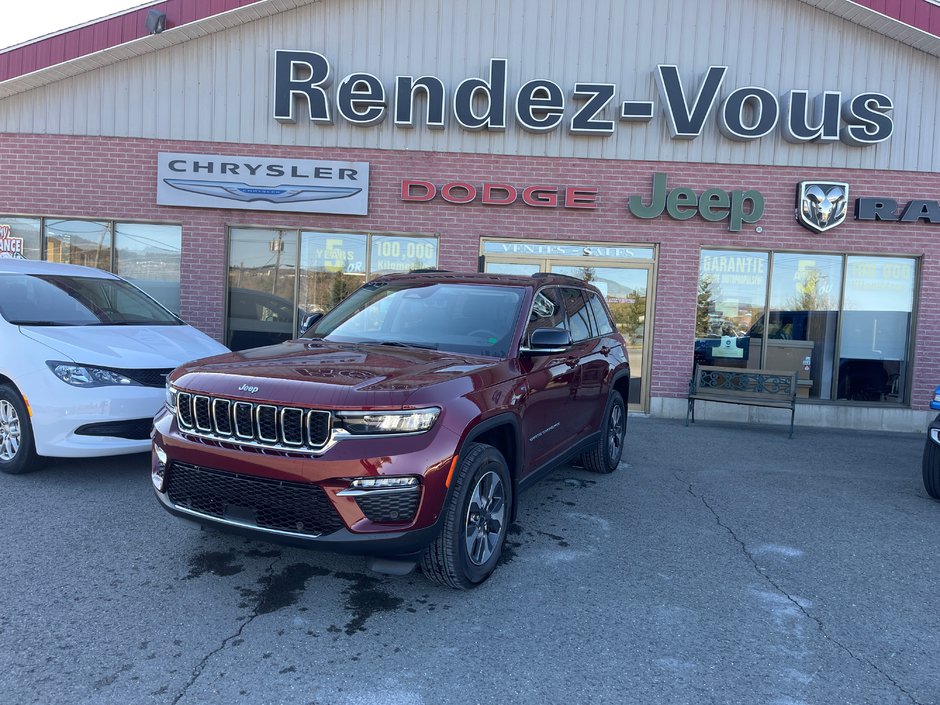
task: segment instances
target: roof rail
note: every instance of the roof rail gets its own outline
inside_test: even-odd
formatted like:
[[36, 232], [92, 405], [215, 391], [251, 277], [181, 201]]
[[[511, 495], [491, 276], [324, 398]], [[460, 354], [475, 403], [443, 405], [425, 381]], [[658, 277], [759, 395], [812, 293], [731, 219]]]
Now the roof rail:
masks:
[[532, 278], [539, 279], [551, 277], [564, 279], [581, 284], [590, 283], [585, 280], [574, 276], [564, 274], [551, 272], [536, 272], [531, 275]]
[[420, 268], [418, 269], [410, 270], [407, 272], [408, 274], [419, 273], [449, 273], [450, 270], [439, 269], [435, 268]]

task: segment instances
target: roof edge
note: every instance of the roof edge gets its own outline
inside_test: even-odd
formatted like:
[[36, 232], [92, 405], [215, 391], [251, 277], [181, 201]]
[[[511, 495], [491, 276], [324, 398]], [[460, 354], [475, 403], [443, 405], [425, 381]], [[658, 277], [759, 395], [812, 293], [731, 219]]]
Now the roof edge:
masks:
[[[258, 19], [323, 1], [319, 0], [259, 0], [253, 3], [216, 14], [176, 27], [170, 28], [159, 34], [147, 35], [133, 40], [11, 78], [0, 82], [0, 100], [21, 93], [67, 78], [75, 76], [131, 58], [145, 55], [199, 38], [221, 29], [229, 29]], [[146, 3], [118, 14], [140, 9], [156, 3]]]

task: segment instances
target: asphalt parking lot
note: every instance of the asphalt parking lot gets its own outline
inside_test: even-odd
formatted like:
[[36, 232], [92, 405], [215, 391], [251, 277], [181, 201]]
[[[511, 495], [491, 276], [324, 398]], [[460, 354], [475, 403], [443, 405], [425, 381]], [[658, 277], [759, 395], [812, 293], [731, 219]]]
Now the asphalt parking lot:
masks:
[[383, 705], [598, 703], [705, 703], [754, 705], [940, 703], [940, 503], [928, 499], [919, 478], [923, 436], [862, 433], [798, 427], [793, 441], [781, 426], [759, 427], [630, 417], [625, 461], [615, 475], [598, 476], [567, 466], [526, 494], [503, 562], [489, 582], [471, 592], [434, 587], [418, 574], [394, 578], [370, 573], [361, 559], [291, 549], [203, 531], [166, 515], [151, 496], [147, 456], [57, 462], [30, 476], [0, 476], [0, 703], [275, 703]]

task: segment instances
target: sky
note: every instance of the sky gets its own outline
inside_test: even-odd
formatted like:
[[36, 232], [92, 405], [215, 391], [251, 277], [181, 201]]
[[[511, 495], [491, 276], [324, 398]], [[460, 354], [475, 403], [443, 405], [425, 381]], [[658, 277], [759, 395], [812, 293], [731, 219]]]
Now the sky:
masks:
[[26, 2], [19, 0], [0, 0], [3, 18], [0, 22], [0, 50], [35, 38], [112, 14], [116, 12], [144, 4], [146, 0], [30, 0]]

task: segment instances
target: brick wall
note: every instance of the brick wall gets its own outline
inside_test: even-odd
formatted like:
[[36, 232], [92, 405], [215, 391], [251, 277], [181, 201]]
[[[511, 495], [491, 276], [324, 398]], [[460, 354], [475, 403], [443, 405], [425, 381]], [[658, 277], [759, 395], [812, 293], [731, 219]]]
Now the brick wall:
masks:
[[[925, 409], [935, 384], [940, 382], [940, 319], [935, 302], [940, 301], [940, 225], [857, 222], [851, 219], [825, 234], [814, 234], [797, 224], [793, 217], [796, 183], [811, 179], [848, 181], [851, 197], [886, 196], [901, 200], [940, 197], [940, 175], [929, 173], [679, 163], [633, 162], [487, 155], [313, 148], [64, 136], [0, 134], [0, 212], [7, 214], [152, 220], [183, 225], [181, 316], [217, 338], [222, 339], [226, 262], [226, 229], [227, 225], [439, 234], [441, 268], [475, 271], [481, 236], [659, 244], [650, 392], [652, 397], [683, 397], [691, 370], [699, 251], [703, 247], [805, 250], [816, 252], [910, 255], [924, 257], [918, 307], [913, 392], [913, 407]], [[299, 158], [368, 161], [371, 175], [368, 217], [232, 211], [156, 206], [156, 158], [160, 151]], [[648, 201], [653, 172], [668, 173], [669, 187], [759, 189], [767, 200], [760, 233], [747, 224], [741, 232], [729, 232], [725, 222], [709, 223], [700, 218], [639, 220], [624, 207], [630, 194], [639, 193]], [[441, 184], [451, 181], [510, 183], [518, 186], [535, 185], [596, 187], [600, 193], [595, 211], [513, 206], [453, 205], [438, 199], [428, 203], [407, 203], [400, 200], [400, 183], [407, 177]]]

